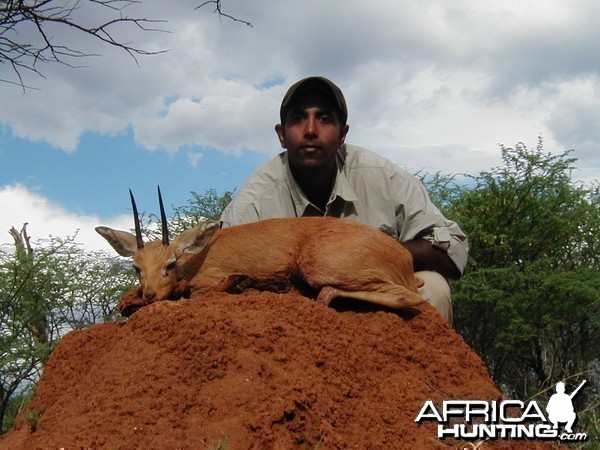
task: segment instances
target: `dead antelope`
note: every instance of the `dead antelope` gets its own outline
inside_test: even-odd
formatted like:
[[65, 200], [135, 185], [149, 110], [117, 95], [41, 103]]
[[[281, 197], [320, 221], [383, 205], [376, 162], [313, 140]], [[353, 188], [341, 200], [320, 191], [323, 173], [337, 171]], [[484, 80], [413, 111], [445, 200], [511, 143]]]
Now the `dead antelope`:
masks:
[[170, 242], [164, 209], [159, 188], [159, 198], [162, 226], [162, 241], [143, 243], [135, 200], [130, 190], [136, 234], [97, 226], [96, 231], [103, 236], [121, 256], [132, 256], [139, 278], [144, 304], [177, 297], [177, 285], [182, 280], [187, 281], [192, 292], [229, 291], [241, 287], [250, 287], [265, 290], [285, 290], [301, 285], [317, 293], [317, 301], [327, 305], [336, 297], [353, 298], [397, 309], [418, 304], [423, 301], [417, 290], [423, 282], [414, 275], [411, 254], [393, 238], [369, 226], [344, 219], [317, 217], [272, 219], [223, 229], [219, 229], [219, 222], [207, 220], [183, 232]]

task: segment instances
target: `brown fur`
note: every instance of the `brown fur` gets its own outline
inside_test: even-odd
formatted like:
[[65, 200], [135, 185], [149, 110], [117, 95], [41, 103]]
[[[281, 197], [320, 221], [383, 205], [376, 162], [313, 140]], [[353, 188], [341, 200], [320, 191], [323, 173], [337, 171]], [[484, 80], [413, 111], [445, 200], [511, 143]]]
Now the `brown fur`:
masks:
[[340, 292], [340, 296], [350, 296], [396, 308], [414, 305], [423, 301], [416, 291], [422, 282], [414, 276], [411, 255], [403, 246], [387, 235], [368, 226], [351, 221], [331, 218], [291, 218], [287, 219], [273, 219], [219, 230], [200, 254], [191, 257], [184, 266], [192, 291], [207, 292], [229, 280], [228, 291], [238, 284], [230, 279], [237, 276], [250, 286], [275, 286], [277, 290], [284, 290], [304, 281], [310, 288], [319, 290], [325, 287], [333, 288]]
[[[185, 253], [178, 260], [175, 274], [160, 280], [158, 284], [170, 283], [170, 289], [160, 289], [160, 295], [153, 291], [147, 302], [171, 298], [179, 292], [182, 281], [192, 292], [201, 293], [220, 291], [234, 292], [250, 288], [280, 291], [295, 289], [318, 293], [317, 301], [327, 305], [336, 297], [353, 298], [397, 309], [418, 304], [424, 300], [417, 294], [422, 281], [414, 275], [411, 255], [406, 248], [389, 236], [369, 226], [347, 220], [320, 217], [316, 218], [291, 218], [273, 219], [217, 230], [200, 252], [192, 255]], [[156, 243], [148, 243], [144, 248], [137, 251], [134, 257], [138, 266], [159, 266], [161, 261], [179, 253]], [[150, 285], [154, 280], [145, 280], [141, 286]], [[198, 233], [207, 240], [207, 233]]]

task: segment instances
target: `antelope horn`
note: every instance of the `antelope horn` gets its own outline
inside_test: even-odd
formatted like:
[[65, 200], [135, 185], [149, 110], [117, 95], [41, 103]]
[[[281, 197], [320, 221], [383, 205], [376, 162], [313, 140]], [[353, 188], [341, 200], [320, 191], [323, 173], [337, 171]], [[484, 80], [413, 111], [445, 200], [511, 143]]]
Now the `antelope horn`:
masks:
[[129, 191], [133, 210], [135, 230], [137, 243], [137, 248], [140, 249], [144, 247], [144, 245], [142, 237], [140, 224], [138, 212], [134, 198], [134, 197], [130, 188]]
[[165, 247], [169, 245], [169, 237], [167, 221], [162, 198], [160, 188], [158, 185], [158, 192], [160, 211], [161, 216], [162, 232], [162, 243]]

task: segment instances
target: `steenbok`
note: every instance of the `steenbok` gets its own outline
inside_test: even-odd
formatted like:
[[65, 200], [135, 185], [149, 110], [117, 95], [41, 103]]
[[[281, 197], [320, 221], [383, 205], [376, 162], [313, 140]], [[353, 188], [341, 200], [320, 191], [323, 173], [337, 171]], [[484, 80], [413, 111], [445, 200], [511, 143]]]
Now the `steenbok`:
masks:
[[412, 255], [396, 240], [380, 231], [354, 221], [324, 217], [287, 218], [273, 219], [221, 229], [218, 221], [206, 220], [170, 240], [160, 190], [159, 197], [162, 226], [162, 240], [143, 243], [138, 214], [134, 198], [130, 191], [136, 234], [97, 226], [96, 231], [103, 236], [121, 256], [133, 256], [133, 263], [138, 275], [144, 304], [167, 299], [176, 299], [182, 295], [178, 288], [183, 280], [192, 292], [201, 294], [211, 291], [238, 291], [245, 288], [279, 291], [294, 289], [315, 293], [317, 301], [327, 305], [336, 297], [352, 298], [396, 309], [417, 305], [423, 301], [417, 292], [423, 281], [414, 275]]

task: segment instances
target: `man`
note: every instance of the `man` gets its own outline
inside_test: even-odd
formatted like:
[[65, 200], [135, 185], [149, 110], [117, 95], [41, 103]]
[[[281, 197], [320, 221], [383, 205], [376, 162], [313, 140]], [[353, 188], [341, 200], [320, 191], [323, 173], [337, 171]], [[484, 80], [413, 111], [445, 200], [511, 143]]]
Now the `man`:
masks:
[[274, 157], [256, 170], [224, 211], [221, 218], [224, 227], [278, 217], [332, 216], [359, 221], [379, 229], [403, 243], [413, 256], [415, 272], [426, 282], [419, 293], [433, 305], [448, 322], [452, 325], [452, 310], [448, 280], [460, 277], [466, 265], [468, 254], [468, 245], [466, 237], [457, 224], [446, 219], [432, 203], [422, 183], [390, 161], [365, 149], [344, 142], [348, 131], [346, 102], [340, 89], [331, 81], [322, 77], [310, 77], [301, 80], [289, 88], [281, 103], [280, 116], [281, 123], [276, 125], [275, 130], [285, 151]]

